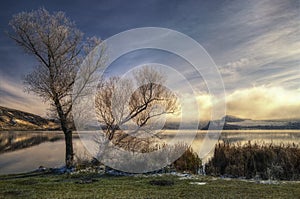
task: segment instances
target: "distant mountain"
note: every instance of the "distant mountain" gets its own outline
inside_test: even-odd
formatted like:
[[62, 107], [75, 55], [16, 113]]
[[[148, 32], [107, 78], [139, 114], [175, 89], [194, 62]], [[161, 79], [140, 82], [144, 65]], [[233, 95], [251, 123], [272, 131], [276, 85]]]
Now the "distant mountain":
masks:
[[[226, 130], [245, 130], [250, 129], [248, 130], [263, 129], [293, 129], [297, 130], [300, 129], [300, 120], [255, 120], [240, 118], [233, 116], [227, 115], [221, 119], [225, 120], [224, 121], [223, 129]], [[220, 121], [211, 121], [207, 123], [207, 125], [198, 129], [206, 130], [210, 127], [211, 130], [215, 129], [219, 129], [221, 124]]]
[[52, 120], [46, 119], [37, 115], [29, 113], [14, 109], [4, 107], [0, 106], [0, 130], [51, 130], [58, 129], [59, 127], [58, 123]]
[[234, 116], [228, 115], [227, 115], [222, 119], [225, 119], [225, 122], [241, 122], [245, 120], [247, 119], [245, 119], [239, 118]]
[[225, 119], [224, 130], [228, 130], [245, 129], [296, 129], [300, 129], [300, 120], [261, 120], [241, 119], [237, 118], [231, 119], [233, 118], [227, 118], [229, 119]]
[[[254, 120], [243, 118], [236, 117], [236, 116], [227, 115], [222, 118], [222, 120], [210, 121], [200, 121], [198, 127], [198, 129], [203, 130], [208, 130], [208, 128], [211, 130], [223, 128], [221, 129], [228, 130], [243, 130], [250, 129], [248, 130], [263, 129], [293, 129], [297, 130], [300, 129], [300, 120], [295, 120], [297, 119], [291, 120]], [[194, 129], [195, 125], [196, 124], [190, 123], [185, 123], [181, 124], [178, 122], [169, 122], [165, 124], [164, 129], [178, 129], [179, 127], [185, 129]], [[223, 119], [224, 123], [221, 123]]]

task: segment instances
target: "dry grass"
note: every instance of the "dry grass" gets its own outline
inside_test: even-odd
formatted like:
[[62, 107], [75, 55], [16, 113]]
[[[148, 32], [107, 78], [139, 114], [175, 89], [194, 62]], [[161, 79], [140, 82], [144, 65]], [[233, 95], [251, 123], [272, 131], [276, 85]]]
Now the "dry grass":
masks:
[[213, 158], [208, 163], [206, 166], [206, 173], [210, 175], [218, 175], [216, 176], [224, 175], [232, 177], [260, 178], [265, 179], [294, 180], [300, 180], [300, 149], [296, 144], [284, 145], [285, 144], [277, 145], [270, 144], [266, 145], [248, 142], [246, 145], [236, 144], [231, 144], [226, 142], [216, 144]]

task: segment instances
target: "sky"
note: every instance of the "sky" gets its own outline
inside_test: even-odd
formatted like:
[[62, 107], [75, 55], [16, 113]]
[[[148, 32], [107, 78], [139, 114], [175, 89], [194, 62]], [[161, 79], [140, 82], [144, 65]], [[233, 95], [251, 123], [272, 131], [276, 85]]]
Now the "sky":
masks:
[[[5, 32], [11, 30], [8, 24], [14, 14], [24, 11], [30, 11], [43, 7], [51, 12], [56, 11], [64, 11], [69, 18], [75, 21], [76, 25], [87, 37], [96, 36], [104, 40], [123, 31], [135, 28], [146, 27], [159, 27], [171, 29], [185, 34], [201, 44], [213, 60], [217, 67], [224, 83], [226, 98], [226, 114], [253, 119], [300, 119], [300, 75], [300, 0], [260, 0], [247, 1], [243, 0], [205, 1], [179, 1], [175, 0], [167, 1], [158, 0], [142, 1], [137, 0], [87, 1], [45, 1], [41, 0], [27, 1], [1, 1], [0, 6], [0, 61], [0, 105], [35, 113], [44, 116], [46, 112], [48, 105], [32, 94], [25, 93], [22, 78], [31, 71], [37, 63], [34, 57], [24, 53], [22, 49], [9, 39]], [[188, 64], [169, 53], [150, 51], [152, 50], [129, 53], [113, 64], [115, 68], [127, 65], [135, 65], [153, 62], [171, 65], [177, 63], [178, 70], [190, 72]], [[207, 118], [218, 97], [210, 94], [202, 85], [203, 80], [194, 77], [186, 76], [193, 85], [198, 85], [196, 97], [203, 117]]]

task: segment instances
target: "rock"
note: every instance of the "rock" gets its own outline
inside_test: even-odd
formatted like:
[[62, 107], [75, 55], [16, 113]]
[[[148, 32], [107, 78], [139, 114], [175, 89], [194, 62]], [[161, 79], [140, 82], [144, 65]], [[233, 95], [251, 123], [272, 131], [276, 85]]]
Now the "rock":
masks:
[[197, 185], [206, 185], [208, 183], [204, 182], [190, 182], [190, 184]]
[[152, 180], [149, 182], [151, 185], [164, 186], [170, 186], [174, 185], [174, 181], [168, 180]]
[[70, 168], [68, 168], [65, 166], [59, 168], [55, 168], [49, 169], [53, 172], [51, 173], [58, 174], [71, 173], [75, 171], [75, 168], [74, 167]]
[[40, 167], [36, 170], [39, 172], [42, 172], [47, 170], [48, 169], [43, 166], [38, 166]]

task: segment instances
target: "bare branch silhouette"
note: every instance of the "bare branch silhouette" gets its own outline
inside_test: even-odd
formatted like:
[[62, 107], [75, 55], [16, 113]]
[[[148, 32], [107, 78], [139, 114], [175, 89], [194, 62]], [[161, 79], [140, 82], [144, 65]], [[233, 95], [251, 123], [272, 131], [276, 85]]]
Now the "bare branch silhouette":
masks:
[[[66, 166], [71, 167], [73, 162], [72, 127], [71, 113], [72, 107], [72, 89], [76, 79], [76, 75], [79, 69], [79, 66], [83, 59], [94, 47], [100, 43], [100, 40], [96, 38], [91, 38], [86, 41], [83, 40], [83, 33], [77, 29], [74, 22], [67, 18], [63, 12], [58, 12], [50, 13], [46, 10], [42, 8], [35, 11], [29, 12], [22, 12], [13, 16], [10, 25], [13, 29], [13, 33], [8, 33], [9, 37], [24, 49], [28, 54], [32, 55], [37, 59], [38, 63], [33, 72], [27, 75], [24, 82], [26, 86], [26, 90], [34, 93], [40, 97], [45, 101], [49, 101], [60, 121], [61, 127], [65, 135], [66, 151]], [[86, 84], [90, 81], [91, 73], [95, 72], [96, 68], [94, 66], [93, 70], [87, 71], [86, 78], [82, 84], [82, 88], [73, 96], [73, 100], [84, 93], [81, 92]], [[99, 59], [104, 58], [100, 55]]]
[[[152, 137], [156, 135], [152, 132], [155, 130], [157, 121], [155, 119], [162, 115], [173, 114], [178, 111], [178, 100], [174, 93], [164, 86], [163, 85], [166, 77], [151, 67], [143, 67], [143, 68], [136, 70], [132, 78], [127, 78], [111, 77], [106, 81], [102, 81], [99, 87], [95, 100], [96, 112], [99, 122], [105, 126], [105, 133], [108, 140], [112, 141], [116, 144], [120, 144], [126, 138], [132, 142], [134, 137], [142, 132], [148, 134], [148, 137]], [[141, 140], [134, 139], [138, 142], [141, 142]], [[137, 89], [133, 90], [137, 84]], [[123, 128], [127, 130], [125, 132]]]

